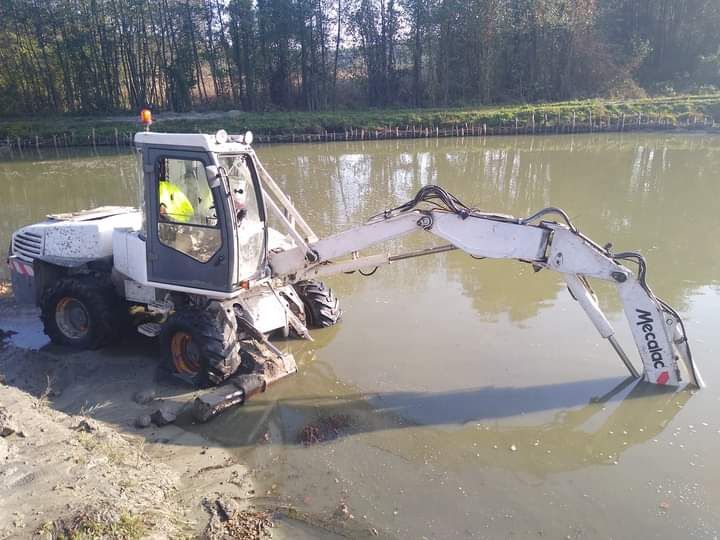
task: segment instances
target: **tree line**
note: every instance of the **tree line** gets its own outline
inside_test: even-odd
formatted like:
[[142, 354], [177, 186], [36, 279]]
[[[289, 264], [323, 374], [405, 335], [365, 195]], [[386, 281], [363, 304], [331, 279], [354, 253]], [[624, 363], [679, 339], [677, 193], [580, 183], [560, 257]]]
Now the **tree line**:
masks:
[[694, 91], [720, 85], [720, 4], [717, 0], [0, 0], [0, 114], [81, 112], [94, 113], [135, 110], [146, 105], [175, 112], [194, 109], [287, 110], [331, 110], [336, 108], [457, 106], [513, 101], [547, 101], [595, 96], [639, 97], [648, 92]]

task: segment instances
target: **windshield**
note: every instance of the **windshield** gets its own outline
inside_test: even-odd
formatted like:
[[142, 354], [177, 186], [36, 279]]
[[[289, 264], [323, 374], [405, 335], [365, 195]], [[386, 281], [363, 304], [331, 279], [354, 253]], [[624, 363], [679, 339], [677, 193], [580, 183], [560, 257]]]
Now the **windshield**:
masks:
[[249, 164], [250, 157], [245, 154], [219, 156], [219, 164], [225, 169], [228, 179], [233, 208], [236, 215], [238, 244], [238, 274], [235, 282], [246, 280], [255, 273], [262, 258], [265, 239], [264, 223], [261, 218], [257, 195], [253, 178], [253, 174]]

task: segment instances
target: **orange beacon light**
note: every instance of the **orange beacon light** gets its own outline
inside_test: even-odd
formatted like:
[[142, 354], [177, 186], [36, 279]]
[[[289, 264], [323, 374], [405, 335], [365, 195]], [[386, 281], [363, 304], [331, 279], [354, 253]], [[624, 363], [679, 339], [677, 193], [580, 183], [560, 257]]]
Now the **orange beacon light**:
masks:
[[140, 121], [143, 126], [145, 126], [145, 130], [148, 131], [149, 127], [152, 123], [152, 114], [150, 109], [145, 108], [140, 111]]

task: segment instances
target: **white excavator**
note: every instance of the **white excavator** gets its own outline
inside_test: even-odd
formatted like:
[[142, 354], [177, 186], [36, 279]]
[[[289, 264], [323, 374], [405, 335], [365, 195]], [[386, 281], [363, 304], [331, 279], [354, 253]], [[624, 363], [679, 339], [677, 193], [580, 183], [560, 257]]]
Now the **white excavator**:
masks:
[[[660, 385], [703, 384], [689, 347], [683, 321], [674, 309], [653, 294], [647, 283], [645, 258], [634, 252], [613, 252], [584, 236], [560, 208], [545, 208], [524, 219], [470, 208], [438, 185], [423, 186], [412, 200], [377, 214], [355, 228], [319, 239], [261, 163], [251, 145], [253, 134], [229, 135], [222, 130], [213, 135], [156, 133], [146, 130], [135, 135], [141, 198], [139, 209], [109, 206], [67, 214], [51, 215], [41, 223], [26, 226], [13, 233], [9, 261], [15, 295], [20, 302], [35, 302], [40, 308], [44, 330], [53, 342], [77, 348], [98, 348], [118, 338], [131, 325], [144, 335], [159, 336], [166, 370], [199, 387], [232, 386], [232, 391], [221, 390], [200, 415], [210, 416], [229, 404], [239, 403], [297, 369], [292, 355], [281, 351], [268, 340], [274, 332], [312, 339], [307, 328], [333, 326], [342, 316], [337, 298], [317, 278], [334, 274], [368, 270], [398, 261], [459, 249], [475, 258], [508, 259], [561, 273], [569, 291], [600, 334], [607, 340], [633, 376]], [[615, 331], [602, 312], [588, 278], [615, 283], [643, 366], [638, 370], [615, 337]], [[391, 239], [415, 233], [441, 238], [446, 244], [408, 252], [361, 255], [361, 251]], [[280, 230], [269, 227], [270, 219]]]

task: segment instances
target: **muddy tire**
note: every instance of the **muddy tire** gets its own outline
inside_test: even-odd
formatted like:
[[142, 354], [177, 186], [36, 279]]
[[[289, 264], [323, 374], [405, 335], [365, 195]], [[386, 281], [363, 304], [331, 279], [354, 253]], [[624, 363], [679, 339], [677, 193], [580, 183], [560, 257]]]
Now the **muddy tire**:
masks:
[[313, 280], [308, 280], [295, 283], [294, 288], [302, 300], [305, 308], [306, 324], [309, 328], [323, 328], [332, 326], [341, 320], [342, 312], [339, 301], [332, 291], [321, 282]]
[[159, 338], [163, 353], [163, 368], [194, 386], [202, 388], [219, 384], [235, 373], [241, 362], [240, 348], [235, 329], [220, 312], [206, 309], [194, 308], [185, 308], [172, 314], [164, 324]]
[[96, 349], [110, 343], [122, 334], [128, 325], [129, 317], [127, 305], [117, 294], [109, 278], [104, 276], [90, 275], [82, 275], [62, 278], [43, 291], [40, 302], [41, 316], [45, 332], [54, 343], [81, 349]]

